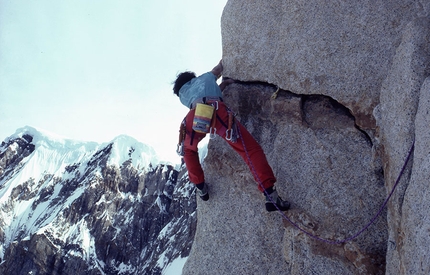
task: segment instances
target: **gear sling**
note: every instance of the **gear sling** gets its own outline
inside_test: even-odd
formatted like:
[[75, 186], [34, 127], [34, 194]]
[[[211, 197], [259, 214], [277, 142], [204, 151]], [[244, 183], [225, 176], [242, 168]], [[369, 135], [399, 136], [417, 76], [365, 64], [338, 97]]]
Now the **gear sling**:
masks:
[[[253, 173], [254, 179], [258, 182], [257, 177], [261, 180], [263, 187], [258, 185], [259, 190], [262, 192], [266, 189], [272, 187], [276, 181], [274, 174], [261, 147], [258, 143], [241, 123], [235, 118], [233, 113], [225, 104], [220, 97], [212, 98], [206, 97], [195, 101], [191, 104], [189, 112], [182, 122], [179, 132], [179, 140], [177, 148], [177, 153], [183, 157], [187, 168], [190, 181], [195, 184], [199, 184], [205, 182], [204, 174], [199, 159], [197, 145], [209, 132], [211, 140], [217, 135], [221, 137], [241, 156], [248, 166], [252, 172], [251, 162], [254, 167], [257, 175]], [[200, 104], [205, 105], [213, 108], [213, 112], [209, 120], [210, 112], [208, 107], [198, 105]], [[202, 112], [201, 107], [203, 107], [204, 118], [202, 118]], [[236, 142], [240, 139], [244, 142]], [[246, 151], [248, 152], [249, 160], [247, 156]], [[208, 127], [208, 120], [210, 122]]]

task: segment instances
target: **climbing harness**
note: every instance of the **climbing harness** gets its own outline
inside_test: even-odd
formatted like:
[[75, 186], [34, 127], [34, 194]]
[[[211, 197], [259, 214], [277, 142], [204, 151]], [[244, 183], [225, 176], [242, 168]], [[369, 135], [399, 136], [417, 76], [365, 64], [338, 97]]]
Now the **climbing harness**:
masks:
[[[283, 212], [279, 208], [276, 204], [268, 194], [266, 190], [264, 190], [265, 195], [268, 196], [271, 202], [277, 209], [281, 216], [296, 228], [300, 231], [312, 238], [326, 243], [333, 244], [340, 244], [348, 242], [356, 238], [371, 226], [380, 215], [387, 204], [389, 200], [393, 194], [405, 170], [414, 149], [415, 139], [412, 144], [403, 166], [391, 191], [380, 208], [379, 210], [369, 222], [368, 224], [363, 227], [363, 228], [353, 235], [347, 238], [340, 240], [332, 240], [323, 238], [315, 235], [301, 228], [298, 224], [294, 222]], [[261, 181], [251, 160], [248, 152], [244, 142], [241, 136], [240, 130], [238, 128], [238, 134], [241, 141], [248, 160], [252, 169], [252, 171], [260, 186], [263, 187], [262, 181]]]
[[[225, 106], [228, 116], [228, 121], [225, 123], [217, 113], [219, 106], [219, 102], [223, 102], [222, 98], [216, 97], [205, 97], [195, 101], [190, 105], [191, 109], [195, 109], [193, 120], [193, 125], [191, 135], [191, 144], [192, 144], [195, 132], [206, 134], [209, 133], [210, 139], [214, 139], [217, 134], [216, 122], [219, 121], [226, 129], [225, 137], [227, 141], [234, 143], [237, 141], [238, 133], [237, 125], [235, 122], [235, 114]], [[177, 154], [180, 156], [184, 156], [184, 144], [186, 136], [186, 119], [185, 117], [181, 124], [179, 132], [179, 141], [177, 145]]]
[[210, 104], [210, 103], [218, 101], [223, 102], [223, 99], [220, 97], [201, 97], [203, 98], [199, 98], [192, 102], [189, 107], [191, 109], [195, 109], [197, 104], [200, 103], [206, 104]]
[[[219, 102], [223, 102], [222, 98], [213, 98], [209, 97], [205, 98], [199, 100], [191, 106], [199, 106], [201, 104], [197, 102], [205, 102], [203, 103], [214, 108], [212, 113], [211, 122], [208, 133], [210, 134], [210, 139], [216, 138], [217, 132], [216, 126], [216, 122], [218, 119], [226, 129], [226, 140], [235, 143], [237, 140], [237, 126], [235, 122], [235, 116], [233, 112], [226, 107], [228, 115], [228, 120], [226, 124], [217, 114], [219, 107]], [[196, 108], [196, 114], [197, 112], [197, 107]]]

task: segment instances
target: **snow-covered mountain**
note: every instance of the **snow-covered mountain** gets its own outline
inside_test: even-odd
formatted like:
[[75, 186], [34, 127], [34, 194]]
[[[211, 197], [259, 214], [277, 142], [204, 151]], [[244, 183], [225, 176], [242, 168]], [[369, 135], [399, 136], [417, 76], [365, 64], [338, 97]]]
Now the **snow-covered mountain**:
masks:
[[196, 223], [196, 204], [193, 185], [189, 183], [185, 166], [174, 167], [166, 163], [161, 163], [153, 149], [127, 136], [120, 136], [108, 143], [81, 142], [70, 140], [29, 127], [23, 127], [0, 144], [0, 274], [175, 274], [180, 274], [183, 263], [189, 253], [194, 235]]

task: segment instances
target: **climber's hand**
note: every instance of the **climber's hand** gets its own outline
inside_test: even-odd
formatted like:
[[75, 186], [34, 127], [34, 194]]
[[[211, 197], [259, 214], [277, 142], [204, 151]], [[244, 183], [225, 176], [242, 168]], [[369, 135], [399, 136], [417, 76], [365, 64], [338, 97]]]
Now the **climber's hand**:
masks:
[[223, 78], [223, 79], [220, 85], [219, 86], [222, 92], [225, 88], [227, 88], [225, 87], [235, 82], [235, 80], [228, 78]]

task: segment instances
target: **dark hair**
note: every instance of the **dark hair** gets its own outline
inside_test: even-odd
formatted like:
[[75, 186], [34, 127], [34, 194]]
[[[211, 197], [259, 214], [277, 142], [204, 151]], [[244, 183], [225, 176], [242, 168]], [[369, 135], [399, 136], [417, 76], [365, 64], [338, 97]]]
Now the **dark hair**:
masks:
[[192, 79], [196, 77], [195, 73], [193, 72], [187, 71], [179, 74], [176, 79], [173, 83], [174, 85], [173, 90], [175, 95], [179, 96], [179, 91], [183, 85], [190, 81]]

